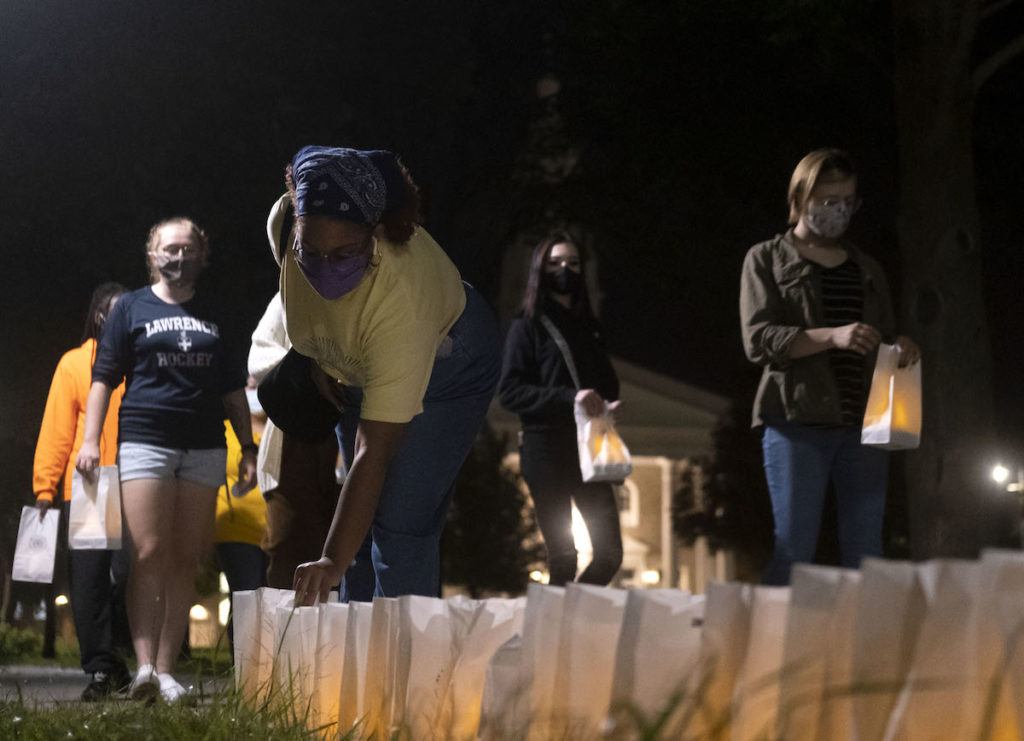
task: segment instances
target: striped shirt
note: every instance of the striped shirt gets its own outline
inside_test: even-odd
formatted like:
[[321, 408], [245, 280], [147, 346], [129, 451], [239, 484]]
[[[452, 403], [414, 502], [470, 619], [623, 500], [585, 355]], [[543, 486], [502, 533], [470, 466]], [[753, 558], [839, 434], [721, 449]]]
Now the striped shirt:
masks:
[[[818, 267], [822, 288], [822, 302], [824, 327], [839, 327], [862, 320], [864, 296], [859, 265], [855, 261], [848, 259], [839, 265], [831, 268]], [[866, 395], [864, 385], [864, 357], [856, 352], [832, 348], [827, 350], [839, 392], [842, 424], [862, 425]]]

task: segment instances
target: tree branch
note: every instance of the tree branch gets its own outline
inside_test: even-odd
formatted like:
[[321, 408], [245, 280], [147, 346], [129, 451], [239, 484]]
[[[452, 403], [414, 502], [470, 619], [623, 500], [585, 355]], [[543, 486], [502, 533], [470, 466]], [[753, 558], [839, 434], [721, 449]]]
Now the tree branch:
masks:
[[1017, 2], [1017, 0], [992, 0], [994, 1], [984, 6], [980, 11], [980, 19], [983, 21], [995, 15], [1007, 7]]
[[977, 93], [980, 89], [998, 70], [1024, 51], [1024, 33], [1021, 33], [977, 65], [972, 75], [972, 83], [973, 89]]

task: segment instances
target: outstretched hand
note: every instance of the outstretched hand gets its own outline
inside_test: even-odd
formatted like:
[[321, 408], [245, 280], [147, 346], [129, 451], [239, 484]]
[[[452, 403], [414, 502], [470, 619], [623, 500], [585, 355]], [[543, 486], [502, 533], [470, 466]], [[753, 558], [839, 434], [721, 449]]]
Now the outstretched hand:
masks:
[[312, 606], [318, 603], [326, 603], [331, 589], [340, 584], [344, 572], [329, 557], [322, 557], [317, 561], [304, 563], [299, 565], [296, 569], [293, 582], [293, 587], [295, 591], [295, 606]]

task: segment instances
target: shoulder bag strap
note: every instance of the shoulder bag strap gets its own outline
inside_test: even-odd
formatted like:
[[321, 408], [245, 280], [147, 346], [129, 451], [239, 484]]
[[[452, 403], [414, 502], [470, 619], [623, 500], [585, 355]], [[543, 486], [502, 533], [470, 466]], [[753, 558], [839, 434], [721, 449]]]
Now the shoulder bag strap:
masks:
[[541, 313], [539, 320], [550, 335], [558, 347], [568, 368], [571, 377], [577, 390], [581, 388], [579, 376], [568, 344], [561, 332], [559, 331], [550, 318]]

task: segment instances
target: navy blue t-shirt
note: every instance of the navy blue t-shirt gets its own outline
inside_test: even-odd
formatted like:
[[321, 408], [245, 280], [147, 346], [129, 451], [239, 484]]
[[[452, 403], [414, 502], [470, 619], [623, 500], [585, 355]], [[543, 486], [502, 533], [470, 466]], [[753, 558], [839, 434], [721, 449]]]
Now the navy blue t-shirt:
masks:
[[182, 304], [165, 303], [149, 286], [121, 296], [102, 330], [91, 378], [115, 389], [124, 378], [126, 386], [119, 412], [119, 441], [145, 443], [166, 447], [190, 449], [225, 447], [223, 394], [245, 387], [246, 373], [244, 362], [221, 335], [221, 324], [213, 304], [197, 296]]

